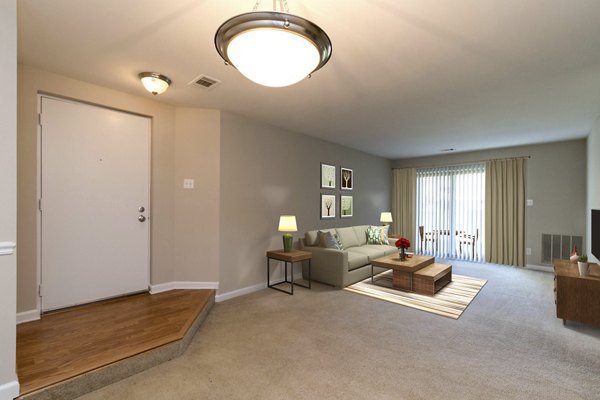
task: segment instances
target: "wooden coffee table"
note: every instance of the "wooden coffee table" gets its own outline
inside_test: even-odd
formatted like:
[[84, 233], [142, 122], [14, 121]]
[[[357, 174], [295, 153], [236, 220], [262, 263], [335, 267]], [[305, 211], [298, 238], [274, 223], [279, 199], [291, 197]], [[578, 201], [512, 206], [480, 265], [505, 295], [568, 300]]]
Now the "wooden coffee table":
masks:
[[371, 283], [373, 283], [373, 266], [390, 269], [393, 269], [393, 287], [397, 289], [409, 291], [414, 291], [413, 280], [414, 273], [434, 263], [435, 258], [431, 256], [422, 256], [416, 255], [403, 261], [400, 261], [398, 252], [373, 260], [371, 263]]

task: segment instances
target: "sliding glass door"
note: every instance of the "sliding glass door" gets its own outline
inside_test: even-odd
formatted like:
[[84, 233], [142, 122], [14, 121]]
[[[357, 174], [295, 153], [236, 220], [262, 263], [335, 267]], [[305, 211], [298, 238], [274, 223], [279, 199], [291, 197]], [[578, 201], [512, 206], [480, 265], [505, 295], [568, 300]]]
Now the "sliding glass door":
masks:
[[416, 206], [417, 250], [422, 253], [445, 258], [455, 258], [476, 261], [484, 261], [485, 179], [485, 163], [463, 165], [417, 169], [416, 190]]

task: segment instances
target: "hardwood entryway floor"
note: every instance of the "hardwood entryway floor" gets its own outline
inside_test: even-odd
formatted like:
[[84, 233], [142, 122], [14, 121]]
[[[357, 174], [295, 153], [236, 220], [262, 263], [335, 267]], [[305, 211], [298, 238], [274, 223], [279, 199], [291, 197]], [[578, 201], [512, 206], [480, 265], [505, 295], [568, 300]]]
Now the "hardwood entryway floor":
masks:
[[181, 339], [201, 312], [210, 302], [215, 290], [173, 290], [167, 292], [151, 295], [147, 293], [123, 297], [72, 308], [43, 315], [40, 320], [17, 325], [17, 372], [21, 389], [21, 395], [35, 391], [130, 357]]

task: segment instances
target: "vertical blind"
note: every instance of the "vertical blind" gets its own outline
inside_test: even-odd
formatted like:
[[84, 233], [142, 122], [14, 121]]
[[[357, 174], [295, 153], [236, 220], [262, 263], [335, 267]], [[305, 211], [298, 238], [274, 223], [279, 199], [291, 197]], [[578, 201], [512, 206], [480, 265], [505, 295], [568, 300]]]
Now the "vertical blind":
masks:
[[485, 189], [485, 163], [426, 168], [419, 168], [416, 172], [416, 214], [417, 243], [415, 247], [420, 253], [446, 258], [453, 258], [476, 261], [484, 261], [485, 257], [484, 253]]

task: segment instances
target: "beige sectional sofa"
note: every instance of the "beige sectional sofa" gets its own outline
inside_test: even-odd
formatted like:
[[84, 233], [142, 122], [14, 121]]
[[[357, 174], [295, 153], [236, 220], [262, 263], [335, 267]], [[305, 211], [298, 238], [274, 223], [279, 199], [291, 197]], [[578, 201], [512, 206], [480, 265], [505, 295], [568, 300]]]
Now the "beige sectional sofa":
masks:
[[[307, 231], [303, 240], [301, 240], [303, 250], [312, 252], [311, 276], [312, 280], [342, 288], [367, 278], [371, 273], [370, 261], [374, 259], [399, 251], [395, 247], [388, 244], [367, 244], [367, 231], [369, 225], [320, 230], [322, 232], [336, 233], [344, 249], [322, 247], [319, 241], [319, 230]], [[385, 270], [376, 267], [373, 272], [376, 274]], [[306, 278], [307, 272], [306, 266], [303, 272]]]

